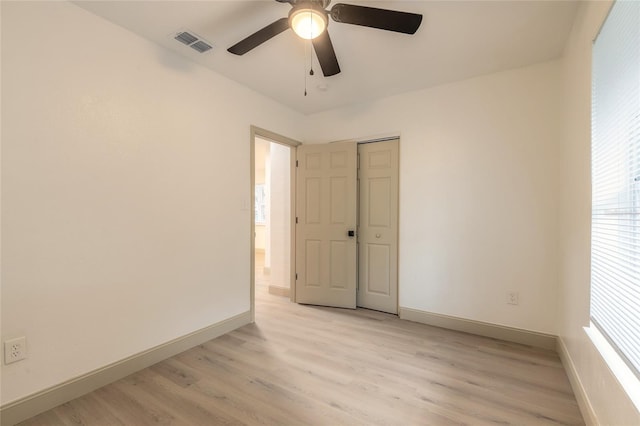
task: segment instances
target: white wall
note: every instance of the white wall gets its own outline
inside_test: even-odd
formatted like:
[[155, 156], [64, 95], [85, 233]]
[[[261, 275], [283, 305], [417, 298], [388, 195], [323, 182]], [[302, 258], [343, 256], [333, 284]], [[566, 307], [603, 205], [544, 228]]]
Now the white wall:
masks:
[[2, 404], [6, 403], [249, 310], [250, 272], [249, 149], [251, 124], [300, 139], [302, 116], [66, 2], [2, 2], [2, 340], [24, 334], [28, 339], [29, 359], [2, 367]]
[[290, 284], [291, 228], [291, 201], [290, 197], [291, 187], [290, 179], [291, 169], [291, 148], [277, 143], [270, 143], [269, 157], [270, 161], [270, 238], [268, 242], [271, 256], [271, 268], [270, 285], [289, 288]]
[[[558, 142], [560, 133], [560, 62], [553, 62], [512, 70], [309, 116], [307, 120], [306, 141], [316, 142], [362, 138], [379, 135], [400, 135], [400, 199], [399, 294], [400, 306], [425, 311], [549, 333], [557, 333], [558, 262], [557, 233]], [[507, 290], [520, 291], [520, 305], [506, 305]]]
[[[265, 157], [265, 235], [264, 233], [265, 245], [264, 268], [265, 273], [269, 273], [271, 268], [271, 248], [270, 246], [271, 232], [271, 169], [270, 153], [268, 150]], [[268, 143], [270, 148], [270, 142], [263, 140], [263, 143]]]
[[563, 61], [564, 132], [561, 147], [561, 232], [560, 236], [561, 252], [561, 268], [560, 327], [558, 331], [571, 359], [599, 423], [605, 425], [640, 425], [640, 415], [622, 390], [582, 328], [589, 324], [590, 299], [590, 260], [591, 186], [590, 159], [591, 125], [591, 53], [592, 43], [610, 7], [610, 2], [584, 2], [579, 9], [570, 38], [567, 44]]
[[260, 251], [264, 253], [266, 248], [266, 232], [265, 225], [256, 225], [255, 228], [255, 245], [254, 247], [256, 251]]
[[[255, 139], [255, 157], [254, 161], [255, 173], [255, 184], [266, 184], [266, 159], [268, 158], [269, 152], [270, 142], [257, 138]], [[266, 248], [266, 224], [255, 224], [255, 236], [254, 249], [264, 252]]]

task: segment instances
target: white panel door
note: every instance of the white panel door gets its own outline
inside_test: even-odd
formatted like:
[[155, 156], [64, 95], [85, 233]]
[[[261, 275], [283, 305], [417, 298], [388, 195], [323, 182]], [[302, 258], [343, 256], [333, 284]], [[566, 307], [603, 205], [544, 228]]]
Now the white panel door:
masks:
[[359, 244], [359, 282], [357, 296], [357, 306], [397, 314], [398, 296], [397, 274], [398, 266], [398, 141], [396, 140], [364, 144], [358, 146], [359, 164], [358, 180], [360, 201], [358, 238]]
[[296, 245], [296, 302], [300, 303], [349, 308], [356, 308], [357, 260], [357, 246], [355, 236], [350, 236], [349, 231], [355, 231], [357, 218], [357, 146], [353, 141], [319, 145], [302, 145], [297, 148]]

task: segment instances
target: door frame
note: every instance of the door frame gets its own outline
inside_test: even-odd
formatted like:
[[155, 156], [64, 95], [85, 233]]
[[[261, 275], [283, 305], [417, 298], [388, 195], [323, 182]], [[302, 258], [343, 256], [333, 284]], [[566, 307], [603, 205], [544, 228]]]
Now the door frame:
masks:
[[250, 206], [250, 297], [251, 323], [255, 322], [255, 143], [256, 137], [286, 146], [290, 147], [291, 151], [290, 160], [290, 192], [291, 224], [290, 242], [291, 246], [290, 253], [290, 300], [295, 303], [295, 204], [296, 176], [295, 169], [296, 153], [295, 148], [302, 143], [295, 140], [256, 126], [250, 125], [250, 190], [249, 194]]

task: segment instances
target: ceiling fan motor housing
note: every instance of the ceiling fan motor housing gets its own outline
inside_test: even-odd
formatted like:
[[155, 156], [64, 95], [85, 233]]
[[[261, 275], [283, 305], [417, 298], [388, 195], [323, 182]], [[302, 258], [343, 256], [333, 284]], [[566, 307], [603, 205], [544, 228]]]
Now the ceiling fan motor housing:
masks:
[[[328, 26], [328, 14], [323, 5], [329, 3], [324, 0], [313, 0], [308, 1], [296, 2], [290, 11], [288, 17], [289, 26], [302, 38], [314, 38], [324, 32]], [[300, 24], [302, 23], [311, 25], [311, 20], [320, 27], [318, 32], [312, 36], [301, 35], [298, 29]], [[304, 22], [308, 17], [309, 21]]]

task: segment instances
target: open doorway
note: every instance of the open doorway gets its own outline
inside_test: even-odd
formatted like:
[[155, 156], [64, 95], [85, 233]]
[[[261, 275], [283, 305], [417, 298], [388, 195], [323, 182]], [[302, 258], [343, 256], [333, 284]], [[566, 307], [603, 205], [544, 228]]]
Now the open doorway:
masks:
[[265, 290], [270, 294], [289, 297], [291, 285], [290, 279], [291, 259], [291, 197], [290, 190], [291, 186], [290, 171], [291, 152], [289, 147], [256, 136], [255, 143], [255, 249], [254, 253], [256, 266], [256, 291]]
[[295, 147], [300, 143], [261, 129], [252, 128], [251, 146], [252, 160], [252, 202], [254, 214], [252, 218], [252, 275], [251, 308], [255, 320], [255, 305], [256, 297], [287, 297], [295, 301], [294, 221]]

